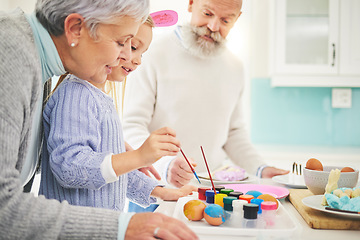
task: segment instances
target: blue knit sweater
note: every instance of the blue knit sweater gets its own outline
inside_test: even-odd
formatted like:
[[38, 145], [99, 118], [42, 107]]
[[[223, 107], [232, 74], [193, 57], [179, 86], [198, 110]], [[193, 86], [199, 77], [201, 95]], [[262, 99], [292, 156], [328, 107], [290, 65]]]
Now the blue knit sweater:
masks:
[[106, 155], [113, 153], [117, 154], [125, 151], [123, 135], [120, 121], [111, 97], [106, 95], [99, 89], [87, 82], [70, 75], [63, 82], [49, 99], [44, 110], [44, 127], [45, 141], [42, 154], [41, 181], [39, 193], [50, 199], [66, 200], [71, 204], [75, 205], [99, 207], [117, 210], [123, 210], [126, 197], [140, 205], [147, 206], [156, 200], [149, 195], [158, 183], [137, 170], [120, 176], [118, 181], [111, 183], [106, 183], [101, 173], [100, 166]]

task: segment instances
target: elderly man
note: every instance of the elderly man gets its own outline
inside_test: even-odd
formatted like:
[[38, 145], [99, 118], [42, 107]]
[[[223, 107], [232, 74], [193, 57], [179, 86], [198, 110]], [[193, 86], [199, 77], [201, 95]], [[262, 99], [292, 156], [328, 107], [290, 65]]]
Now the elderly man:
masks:
[[[250, 173], [263, 177], [270, 177], [281, 174], [286, 174], [287, 171], [268, 166], [264, 162], [251, 144], [244, 126], [242, 115], [242, 97], [244, 90], [243, 64], [225, 47], [225, 39], [241, 14], [242, 0], [189, 0], [188, 11], [192, 13], [190, 23], [178, 27], [175, 31], [153, 43], [147, 54], [143, 59], [143, 66], [130, 77], [126, 89], [124, 107], [124, 123], [125, 139], [135, 148], [139, 147], [148, 136], [150, 132], [163, 126], [168, 126], [176, 130], [178, 138], [186, 155], [192, 159], [197, 172], [206, 171], [200, 148], [203, 146], [210, 169], [214, 170], [220, 167], [227, 158]], [[154, 164], [155, 168], [159, 171], [163, 179], [177, 187], [183, 186], [194, 177], [184, 158], [180, 155], [174, 158], [164, 157]]]

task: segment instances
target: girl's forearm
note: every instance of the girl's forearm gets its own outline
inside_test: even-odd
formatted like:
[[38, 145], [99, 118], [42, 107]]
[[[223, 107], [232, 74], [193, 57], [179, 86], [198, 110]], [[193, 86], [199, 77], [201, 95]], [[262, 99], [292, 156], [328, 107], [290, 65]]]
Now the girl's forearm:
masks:
[[122, 153], [113, 155], [112, 158], [112, 166], [117, 176], [133, 171], [145, 166], [141, 160], [140, 161], [140, 156], [139, 151], [135, 150], [133, 151], [124, 152]]
[[166, 197], [166, 193], [169, 192], [169, 189], [159, 186], [155, 187], [151, 193], [151, 196], [162, 199], [163, 200], [167, 200]]

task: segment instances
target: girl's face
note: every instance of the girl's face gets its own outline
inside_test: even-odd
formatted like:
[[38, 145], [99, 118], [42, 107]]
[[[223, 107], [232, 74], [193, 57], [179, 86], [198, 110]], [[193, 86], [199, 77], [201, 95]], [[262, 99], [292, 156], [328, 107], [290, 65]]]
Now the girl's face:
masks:
[[124, 17], [116, 19], [113, 24], [99, 24], [97, 31], [97, 39], [94, 40], [89, 34], [88, 29], [84, 27], [81, 30], [81, 35], [76, 46], [70, 50], [71, 62], [70, 72], [82, 79], [90, 81], [94, 83], [102, 84], [106, 81], [107, 77], [119, 63], [121, 58], [128, 62], [131, 58], [131, 39], [136, 33], [141, 23], [130, 17]]
[[131, 49], [132, 53], [131, 56], [131, 60], [129, 61], [124, 58], [120, 58], [120, 64], [115, 68], [113, 68], [111, 74], [108, 75], [108, 80], [113, 81], [119, 81], [119, 82], [123, 81], [128, 74], [136, 69], [141, 63], [142, 53], [146, 52], [152, 40], [152, 27], [145, 23], [140, 26], [138, 31], [135, 37], [131, 39]]

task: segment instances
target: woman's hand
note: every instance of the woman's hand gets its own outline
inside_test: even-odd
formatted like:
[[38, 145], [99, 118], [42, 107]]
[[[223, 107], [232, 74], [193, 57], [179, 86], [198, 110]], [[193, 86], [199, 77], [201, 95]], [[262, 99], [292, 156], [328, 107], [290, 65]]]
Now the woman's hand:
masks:
[[151, 195], [155, 197], [159, 197], [160, 199], [170, 201], [175, 201], [179, 199], [180, 197], [184, 197], [192, 194], [192, 192], [197, 191], [198, 188], [194, 186], [190, 185], [189, 185], [182, 186], [184, 187], [174, 189], [170, 188], [160, 187], [155, 187], [151, 194]]
[[125, 234], [125, 240], [151, 240], [155, 239], [172, 240], [197, 240], [198, 238], [194, 232], [182, 222], [174, 218], [172, 218], [160, 213], [140, 213], [133, 215], [129, 222], [127, 230]]
[[265, 178], [271, 178], [278, 175], [284, 175], [289, 173], [289, 171], [287, 170], [280, 169], [273, 167], [265, 167], [262, 172], [262, 176], [260, 177]]

